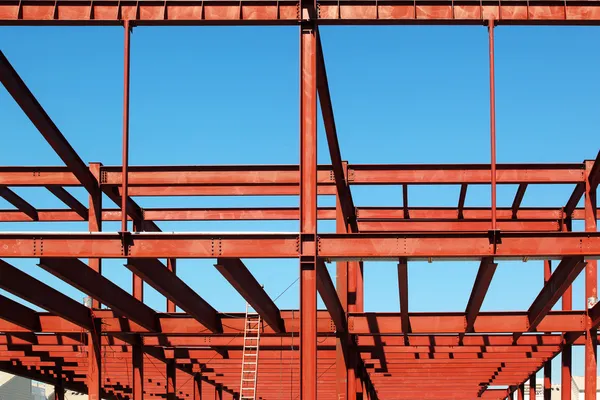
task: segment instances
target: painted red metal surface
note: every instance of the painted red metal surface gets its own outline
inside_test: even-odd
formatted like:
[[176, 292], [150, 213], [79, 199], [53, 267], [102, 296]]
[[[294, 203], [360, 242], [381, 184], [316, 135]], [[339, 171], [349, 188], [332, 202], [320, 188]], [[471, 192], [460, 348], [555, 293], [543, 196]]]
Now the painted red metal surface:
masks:
[[[62, 167], [0, 167], [0, 195], [15, 208], [0, 211], [0, 222], [88, 222], [88, 232], [0, 232], [0, 258], [39, 259], [39, 266], [93, 298], [91, 310], [5, 262], [0, 262], [0, 287], [50, 312], [40, 312], [0, 295], [0, 369], [71, 390], [87, 392], [91, 399], [110, 398], [239, 398], [244, 321], [242, 314], [219, 313], [176, 274], [177, 257], [216, 259], [219, 272], [262, 317], [258, 391], [264, 399], [483, 399], [523, 398], [527, 379], [535, 390], [535, 373], [543, 367], [548, 389], [551, 360], [562, 352], [562, 382], [571, 381], [571, 345], [585, 346], [586, 399], [595, 398], [597, 329], [600, 324], [596, 271], [600, 248], [600, 235], [597, 231], [596, 189], [600, 181], [600, 152], [594, 161], [568, 164], [496, 164], [494, 26], [501, 24], [600, 24], [600, 2], [427, 2], [332, 0], [299, 3], [289, 1], [233, 2], [218, 0], [68, 1], [0, 0], [0, 25], [124, 25], [123, 160], [122, 166], [85, 165], [3, 54], [0, 60], [0, 81], [66, 165]], [[132, 166], [128, 165], [130, 30], [137, 25], [211, 25], [282, 24], [300, 26], [300, 161], [299, 165], [236, 166]], [[332, 24], [485, 24], [489, 24], [491, 164], [349, 164], [343, 161], [318, 25]], [[414, 261], [442, 261], [450, 259], [481, 262], [465, 312], [417, 313], [408, 309], [408, 264]], [[481, 309], [498, 260], [545, 260], [545, 284], [528, 311], [486, 312]], [[300, 310], [280, 310], [246, 267], [242, 258], [299, 259]], [[143, 209], [132, 196], [299, 196], [299, 207]], [[397, 313], [365, 313], [364, 260], [397, 261], [400, 307]], [[162, 233], [156, 221], [242, 221], [298, 220], [297, 233]], [[359, 185], [402, 186], [401, 207], [356, 207], [351, 189]], [[456, 207], [419, 207], [410, 202], [411, 185], [460, 185]], [[570, 184], [573, 191], [564, 207], [521, 207], [527, 188], [538, 184]], [[123, 259], [134, 275], [131, 293], [102, 276], [101, 258]], [[39, 209], [16, 193], [13, 187], [44, 188], [66, 205], [66, 209]], [[321, 107], [331, 165], [317, 165], [317, 100]], [[490, 185], [491, 207], [465, 207], [468, 185]], [[586, 310], [572, 310], [572, 282], [585, 267]], [[143, 303], [143, 281], [166, 297], [166, 313], [156, 312]], [[511, 207], [496, 207], [496, 185], [518, 185]], [[67, 191], [68, 187], [84, 187], [90, 196], [88, 207]], [[336, 207], [317, 207], [318, 195], [336, 195]], [[121, 232], [102, 232], [102, 221], [121, 221]], [[336, 220], [336, 233], [319, 230], [318, 220]], [[571, 232], [572, 220], [584, 220], [586, 232]], [[325, 265], [336, 261], [335, 285]], [[103, 194], [120, 208], [110, 209], [102, 205]], [[316, 310], [318, 292], [327, 310]], [[562, 296], [563, 311], [550, 311]], [[562, 400], [570, 399], [570, 391], [562, 390]], [[558, 261], [552, 274], [551, 260]], [[584, 208], [576, 208], [583, 196]]]
[[[190, 1], [183, 4], [173, 0], [163, 1], [124, 1], [116, 3], [107, 0], [85, 1], [73, 3], [64, 0], [48, 4], [32, 1], [4, 0], [0, 5], [0, 21], [5, 24], [48, 25], [52, 24], [69, 25], [118, 25], [124, 20], [134, 20], [136, 25], [196, 25], [200, 24], [219, 25], [298, 24], [299, 14], [296, 1], [249, 3], [232, 3], [217, 1]], [[496, 2], [484, 3], [473, 1], [460, 3], [438, 2], [405, 3], [401, 2], [360, 2], [349, 0], [339, 2], [319, 1], [319, 24], [479, 24], [492, 19], [504, 24], [516, 24], [529, 25], [538, 23], [553, 24], [597, 24], [600, 20], [600, 6], [595, 0], [584, 4], [556, 1], [545, 3], [506, 3]]]

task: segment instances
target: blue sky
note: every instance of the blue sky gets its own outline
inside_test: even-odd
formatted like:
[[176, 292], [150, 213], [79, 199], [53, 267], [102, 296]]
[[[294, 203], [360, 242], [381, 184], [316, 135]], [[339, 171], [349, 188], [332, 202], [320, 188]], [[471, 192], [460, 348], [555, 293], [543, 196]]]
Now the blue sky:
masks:
[[[143, 27], [135, 28], [132, 38], [131, 124], [130, 163], [138, 165], [173, 164], [293, 164], [299, 162], [298, 113], [298, 27]], [[321, 32], [342, 155], [351, 163], [489, 163], [489, 99], [487, 29], [483, 27], [381, 27], [322, 27]], [[600, 31], [597, 27], [500, 27], [496, 29], [497, 152], [498, 162], [579, 162], [597, 155], [600, 97]], [[0, 47], [85, 162], [100, 161], [107, 165], [121, 164], [123, 29], [118, 27], [1, 27]], [[413, 263], [409, 266], [410, 311], [464, 311], [478, 266], [477, 262]], [[0, 89], [0, 165], [62, 165], [59, 159], [4, 89]], [[542, 262], [500, 262], [482, 310], [526, 310], [543, 284]], [[212, 266], [213, 260], [181, 260], [177, 270], [182, 278], [220, 311], [243, 311], [244, 301]], [[365, 264], [365, 310], [394, 311], [399, 310], [395, 263], [371, 262]], [[224, 198], [208, 197], [171, 199], [137, 198], [143, 207], [298, 206], [297, 197]], [[296, 260], [246, 260], [246, 264], [274, 298], [298, 277]], [[160, 223], [164, 230], [297, 231], [297, 222], [206, 223]], [[410, 205], [456, 206], [459, 186], [410, 187]], [[355, 187], [352, 192], [357, 206], [401, 206], [401, 187]], [[555, 187], [529, 186], [522, 206], [563, 206], [573, 189], [568, 185]], [[11, 260], [14, 264], [79, 300], [83, 295], [35, 266], [35, 260]], [[15, 189], [37, 208], [64, 207], [60, 202], [41, 189]], [[87, 230], [86, 224], [42, 224], [2, 224], [1, 230]], [[132, 277], [118, 259], [104, 263], [104, 274], [129, 291]], [[466, 206], [489, 205], [489, 187], [469, 187]], [[280, 308], [298, 307], [298, 283], [276, 301]], [[517, 186], [499, 186], [498, 205], [510, 206]], [[166, 307], [163, 297], [147, 287], [146, 302], [160, 312]], [[319, 127], [319, 163], [330, 163], [322, 123]], [[574, 308], [584, 308], [583, 280], [575, 281]], [[574, 350], [574, 374], [583, 374], [583, 352]], [[320, 231], [334, 231], [332, 221], [319, 224]], [[118, 231], [119, 223], [104, 223], [104, 231]], [[69, 191], [86, 203], [83, 188]], [[318, 204], [334, 206], [333, 197], [322, 197]], [[554, 367], [554, 379], [558, 380], [558, 365]], [[0, 208], [11, 207], [0, 199]]]

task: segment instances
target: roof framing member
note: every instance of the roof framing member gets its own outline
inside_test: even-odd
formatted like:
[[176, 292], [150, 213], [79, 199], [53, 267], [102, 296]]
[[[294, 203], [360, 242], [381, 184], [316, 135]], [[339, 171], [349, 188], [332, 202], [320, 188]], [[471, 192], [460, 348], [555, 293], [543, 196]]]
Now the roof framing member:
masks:
[[74, 258], [42, 258], [40, 261], [40, 267], [94, 298], [99, 300], [113, 309], [127, 317], [134, 322], [147, 329], [155, 332], [160, 331], [155, 312], [149, 307], [135, 298], [115, 284], [97, 272], [92, 269], [86, 264], [78, 259]]
[[26, 306], [2, 295], [0, 295], [0, 318], [13, 323], [24, 328], [34, 332], [41, 330], [41, 326], [38, 313]]
[[0, 259], [0, 287], [16, 296], [21, 298], [71, 322], [87, 330], [93, 330], [92, 316], [88, 308], [56, 290], [30, 276], [4, 261]]
[[587, 264], [582, 257], [565, 257], [559, 264], [530, 307], [528, 311], [528, 317], [530, 325], [529, 331], [534, 331], [545, 316], [549, 313], [552, 308], [558, 301]]
[[411, 328], [409, 316], [408, 299], [408, 273], [407, 258], [401, 258], [397, 266], [398, 274], [399, 297], [401, 318], [401, 324], [402, 330], [404, 334], [404, 340], [407, 346], [409, 342], [408, 335], [411, 332]]
[[31, 220], [36, 221], [39, 219], [37, 210], [30, 204], [13, 191], [6, 186], [0, 185], [0, 196], [10, 203], [15, 207], [21, 212], [29, 217]]
[[460, 195], [459, 193], [458, 209], [458, 213], [457, 218], [460, 219], [464, 219], [464, 214], [463, 214], [466, 197], [467, 194], [468, 184], [461, 184]]
[[241, 260], [237, 258], [218, 258], [215, 267], [223, 276], [260, 315], [265, 322], [277, 333], [281, 333], [285, 331], [282, 319], [278, 308], [252, 274]]
[[[17, 103], [74, 175], [90, 194], [95, 194], [99, 189], [98, 182], [85, 164], [40, 104], [2, 52], [0, 50], [0, 80]], [[136, 220], [143, 220], [143, 213], [141, 209], [132, 199], [128, 197], [126, 213]], [[103, 192], [120, 207], [121, 197], [115, 187], [104, 187]], [[160, 231], [152, 221], [144, 223], [144, 230], [151, 231]], [[61, 196], [54, 194], [65, 202], [66, 197], [63, 192]], [[79, 206], [76, 210], [83, 211]], [[70, 198], [69, 203], [74, 204]]]
[[[577, 184], [568, 201], [564, 208], [564, 214], [567, 219], [571, 219], [571, 216], [575, 210], [579, 202], [585, 193], [585, 181]], [[600, 182], [600, 150], [597, 155], [592, 168], [589, 175], [589, 180], [591, 191], [595, 190]]]
[[66, 190], [62, 186], [56, 185], [47, 185], [46, 188], [49, 191], [66, 205], [72, 210], [76, 212], [82, 219], [87, 220], [89, 216], [89, 212], [86, 206], [80, 202]]
[[71, 146], [40, 104], [5, 56], [0, 50], [0, 80], [10, 94], [28, 117], [63, 161], [89, 193], [92, 194], [98, 190], [98, 184], [86, 165]]
[[343, 164], [336, 128], [331, 97], [327, 77], [326, 69], [320, 36], [317, 29], [316, 39], [317, 43], [317, 88], [325, 129], [332, 166], [337, 192], [340, 202], [345, 222], [349, 225], [350, 232], [358, 232], [356, 212]]
[[330, 275], [324, 262], [323, 259], [318, 259], [316, 264], [317, 282], [317, 289], [336, 327], [336, 332], [347, 332], [347, 324], [346, 315]]
[[214, 333], [222, 332], [222, 327], [220, 319], [216, 310], [176, 275], [167, 269], [165, 265], [157, 259], [143, 258], [130, 258], [125, 266], [129, 269], [178, 306]]
[[487, 292], [496, 269], [497, 265], [491, 257], [484, 257], [481, 261], [471, 294], [466, 309], [466, 322], [465, 333], [469, 333], [473, 332], [474, 325]]
[[518, 212], [519, 209], [526, 191], [528, 184], [524, 183], [525, 184], [520, 184], [518, 188], [512, 204], [512, 218], [516, 220]]

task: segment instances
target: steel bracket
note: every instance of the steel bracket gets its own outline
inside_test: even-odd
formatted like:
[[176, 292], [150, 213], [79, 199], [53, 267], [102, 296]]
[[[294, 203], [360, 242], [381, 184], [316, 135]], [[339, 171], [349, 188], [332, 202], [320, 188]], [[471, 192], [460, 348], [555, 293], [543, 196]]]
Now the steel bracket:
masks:
[[501, 244], [502, 242], [501, 235], [501, 231], [498, 229], [494, 229], [496, 230], [490, 230], [488, 231], [488, 235], [489, 243], [494, 245]]

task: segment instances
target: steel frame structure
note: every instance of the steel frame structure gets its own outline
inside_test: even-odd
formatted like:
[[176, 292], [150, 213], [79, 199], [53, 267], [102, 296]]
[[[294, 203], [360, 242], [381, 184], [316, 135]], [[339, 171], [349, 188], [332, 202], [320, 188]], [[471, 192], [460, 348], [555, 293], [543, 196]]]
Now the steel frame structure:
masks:
[[[263, 318], [258, 392], [263, 399], [428, 399], [523, 398], [527, 380], [535, 394], [536, 372], [544, 368], [545, 398], [549, 398], [551, 360], [561, 353], [562, 383], [571, 380], [571, 345], [585, 346], [585, 399], [596, 399], [596, 351], [600, 309], [597, 299], [597, 259], [600, 255], [596, 193], [600, 178], [600, 152], [596, 159], [572, 164], [495, 164], [494, 26], [498, 25], [599, 25], [600, 1], [477, 0], [329, 0], [309, 1], [283, 0], [77, 0], [0, 0], [0, 25], [124, 25], [123, 164], [116, 168], [82, 161], [4, 55], [0, 54], [0, 81], [66, 165], [55, 167], [0, 167], [0, 195], [15, 207], [0, 211], [0, 222], [88, 222], [88, 233], [0, 232], [0, 258], [39, 258], [39, 266], [94, 298], [90, 309], [14, 267], [7, 261], [0, 261], [0, 287], [48, 312], [38, 312], [0, 295], [0, 370], [54, 384], [57, 399], [62, 399], [64, 388], [88, 393], [90, 399], [203, 398], [238, 397], [243, 321], [238, 314], [220, 314], [176, 275], [177, 258], [216, 258], [216, 268]], [[130, 32], [136, 25], [201, 25], [298, 25], [300, 41], [300, 164], [289, 166], [128, 166]], [[343, 161], [338, 140], [318, 26], [336, 24], [483, 24], [489, 31], [491, 164], [437, 165], [353, 165]], [[408, 308], [408, 263], [414, 260], [434, 260], [467, 259], [481, 262], [465, 313], [413, 313]], [[517, 260], [545, 259], [545, 285], [529, 309], [522, 312], [480, 312], [499, 259]], [[300, 310], [280, 310], [244, 265], [243, 258], [298, 258], [300, 267]], [[138, 196], [253, 196], [300, 196], [299, 208], [143, 209], [132, 198]], [[399, 313], [364, 313], [363, 260], [397, 260], [400, 307]], [[297, 220], [299, 233], [162, 233], [156, 221]], [[402, 185], [404, 193], [403, 207], [356, 207], [351, 196], [352, 185]], [[425, 208], [408, 205], [409, 185], [461, 185], [456, 207]], [[538, 184], [573, 184], [575, 188], [564, 208], [520, 207], [528, 186]], [[23, 186], [44, 187], [66, 204], [67, 209], [37, 209], [10, 189]], [[133, 288], [129, 293], [101, 275], [103, 258], [123, 258], [133, 274]], [[332, 165], [317, 165], [317, 100], [321, 105]], [[488, 185], [492, 191], [491, 207], [465, 207], [465, 199], [470, 185]], [[142, 301], [144, 280], [167, 298], [167, 313], [155, 312]], [[585, 310], [572, 310], [572, 282], [585, 269]], [[511, 208], [496, 206], [496, 186], [502, 184], [519, 185]], [[89, 193], [89, 205], [81, 204], [64, 187], [83, 187]], [[336, 195], [337, 207], [317, 208], [317, 195]], [[336, 220], [336, 233], [317, 232], [317, 220]], [[103, 221], [121, 221], [121, 232], [102, 232]], [[573, 232], [572, 220], [584, 220], [585, 232]], [[324, 265], [336, 261], [335, 285]], [[101, 202], [105, 193], [119, 208], [108, 208]], [[317, 311], [317, 292], [328, 310]], [[550, 311], [561, 298], [563, 311]], [[570, 400], [570, 391], [562, 390], [562, 400]]]

